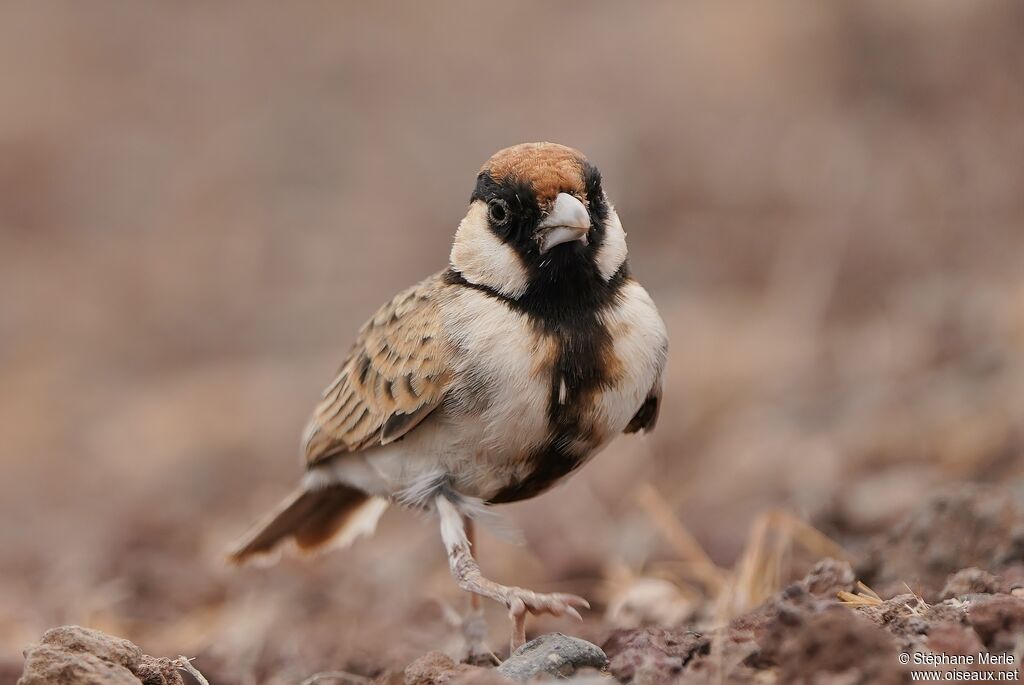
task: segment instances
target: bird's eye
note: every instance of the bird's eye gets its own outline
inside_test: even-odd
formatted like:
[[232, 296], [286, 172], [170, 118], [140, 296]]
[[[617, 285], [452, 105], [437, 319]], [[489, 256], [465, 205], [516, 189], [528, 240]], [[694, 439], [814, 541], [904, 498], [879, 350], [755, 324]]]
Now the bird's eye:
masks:
[[491, 199], [488, 204], [488, 217], [493, 226], [501, 226], [508, 222], [510, 215], [507, 202], [501, 199]]

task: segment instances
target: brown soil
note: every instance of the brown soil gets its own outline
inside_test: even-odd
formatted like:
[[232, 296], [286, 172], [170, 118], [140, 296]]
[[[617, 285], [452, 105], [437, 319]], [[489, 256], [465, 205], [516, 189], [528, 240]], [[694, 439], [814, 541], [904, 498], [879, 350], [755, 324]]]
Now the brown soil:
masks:
[[[935, 579], [932, 549], [959, 558], [987, 561], [988, 570], [967, 567], [927, 586], [942, 597], [931, 602], [919, 593], [906, 592], [884, 600], [855, 579], [853, 568], [848, 562], [827, 559], [816, 564], [804, 578], [792, 583], [759, 606], [719, 627], [705, 630], [692, 626], [606, 629], [602, 646], [609, 659], [607, 673], [576, 677], [581, 683], [612, 678], [623, 684], [645, 685], [659, 683], [893, 684], [909, 682], [909, 668], [899, 662], [898, 654], [940, 653], [949, 655], [1012, 654], [1024, 644], [1024, 584], [1008, 579], [1019, 567], [1019, 558], [1006, 552], [1007, 538], [997, 534], [955, 538], [934, 537], [931, 546], [910, 535], [916, 554], [907, 554], [907, 538], [887, 532], [869, 543], [869, 559], [894, 559], [887, 572], [897, 565], [913, 579]], [[171, 660], [148, 657], [130, 642], [76, 627], [47, 631], [40, 644], [28, 648], [21, 685], [115, 683], [154, 685], [179, 685], [181, 681]], [[995, 530], [1014, 530], [1024, 523], [1024, 514], [1010, 494], [996, 489], [971, 487], [940, 495], [913, 513], [894, 530], [908, 531], [983, 519]], [[376, 679], [381, 685], [492, 685], [509, 682], [491, 668], [457, 663], [441, 652], [431, 652], [410, 663], [403, 672], [381, 672]], [[978, 669], [1002, 670], [1016, 666], [974, 666]]]

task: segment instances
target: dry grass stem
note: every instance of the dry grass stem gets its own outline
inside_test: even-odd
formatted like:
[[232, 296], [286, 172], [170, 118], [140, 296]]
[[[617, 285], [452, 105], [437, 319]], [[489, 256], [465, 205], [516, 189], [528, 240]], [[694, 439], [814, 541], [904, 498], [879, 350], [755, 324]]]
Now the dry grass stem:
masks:
[[674, 514], [670, 506], [654, 487], [646, 484], [637, 489], [637, 500], [668, 542], [689, 566], [689, 572], [695, 580], [701, 583], [712, 596], [717, 596], [726, 584], [729, 574], [727, 570], [720, 567], [709, 557], [700, 544]]
[[813, 527], [787, 512], [779, 510], [769, 510], [759, 515], [752, 524], [750, 536], [730, 581], [718, 596], [716, 614], [720, 621], [725, 621], [759, 604], [781, 589], [787, 567], [794, 549], [798, 547], [819, 558], [830, 557], [849, 561], [852, 557], [838, 544]]
[[179, 655], [176, 660], [175, 667], [184, 671], [191, 675], [201, 685], [210, 685], [209, 683], [202, 673], [191, 664], [191, 660], [183, 655]]
[[868, 595], [861, 593], [852, 593], [845, 591], [841, 591], [837, 593], [837, 598], [841, 604], [852, 607], [861, 606], [878, 606], [884, 602], [877, 597]]

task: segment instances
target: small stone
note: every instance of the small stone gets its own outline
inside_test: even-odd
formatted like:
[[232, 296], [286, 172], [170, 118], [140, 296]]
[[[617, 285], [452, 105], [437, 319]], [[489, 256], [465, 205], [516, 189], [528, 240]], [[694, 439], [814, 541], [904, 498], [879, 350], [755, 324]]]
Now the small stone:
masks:
[[603, 669], [607, 666], [608, 660], [604, 652], [597, 646], [584, 640], [559, 633], [550, 633], [531, 640], [517, 649], [496, 669], [498, 673], [512, 680], [524, 682], [540, 674], [548, 674], [563, 678], [570, 677], [583, 668]]

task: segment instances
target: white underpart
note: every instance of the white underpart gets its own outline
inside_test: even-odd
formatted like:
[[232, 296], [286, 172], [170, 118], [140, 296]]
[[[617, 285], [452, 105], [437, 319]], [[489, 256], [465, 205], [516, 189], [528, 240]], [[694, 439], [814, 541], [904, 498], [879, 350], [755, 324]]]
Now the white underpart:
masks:
[[466, 533], [462, 515], [453, 503], [443, 495], [435, 498], [436, 508], [439, 515], [442, 540], [449, 555], [458, 549], [468, 550], [470, 546]]
[[503, 452], [512, 446], [527, 452], [547, 440], [549, 428], [547, 410], [552, 378], [547, 368], [550, 342], [536, 334], [527, 316], [495, 302], [493, 298], [476, 290], [464, 289], [457, 296], [445, 304], [442, 311], [455, 349], [453, 374], [466, 389], [480, 395], [482, 407], [478, 417], [467, 419], [476, 424], [473, 449], [478, 455], [477, 461], [486, 460], [489, 452], [494, 452], [492, 458], [500, 464]]
[[372, 466], [368, 458], [374, 452], [364, 452], [345, 455], [309, 469], [303, 477], [303, 487], [308, 490], [322, 489], [336, 483], [342, 483], [356, 487], [371, 495], [387, 496], [391, 494], [389, 485], [382, 477], [379, 471]]
[[627, 370], [627, 381], [615, 384], [600, 395], [599, 410], [608, 425], [621, 432], [644, 401], [653, 386], [661, 377], [667, 357], [667, 333], [663, 322], [653, 302], [644, 288], [636, 281], [629, 281], [623, 287], [618, 305], [601, 314], [601, 319], [611, 334], [614, 355], [621, 361]]
[[487, 286], [511, 298], [517, 298], [525, 292], [528, 286], [528, 274], [516, 252], [492, 231], [487, 221], [487, 205], [480, 199], [471, 204], [469, 211], [458, 227], [450, 256], [450, 264], [471, 283]]
[[609, 280], [619, 269], [627, 257], [626, 235], [614, 207], [609, 204], [609, 212], [605, 224], [605, 233], [603, 241], [597, 250], [596, 261], [600, 273], [604, 280]]
[[431, 470], [419, 472], [410, 479], [400, 491], [395, 494], [396, 501], [402, 505], [417, 508], [429, 508], [432, 504], [434, 499], [445, 485], [448, 478], [447, 472], [439, 467]]

